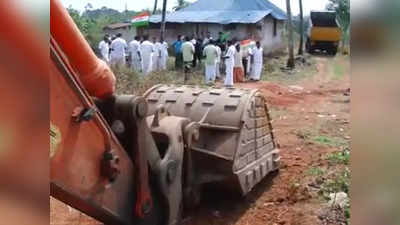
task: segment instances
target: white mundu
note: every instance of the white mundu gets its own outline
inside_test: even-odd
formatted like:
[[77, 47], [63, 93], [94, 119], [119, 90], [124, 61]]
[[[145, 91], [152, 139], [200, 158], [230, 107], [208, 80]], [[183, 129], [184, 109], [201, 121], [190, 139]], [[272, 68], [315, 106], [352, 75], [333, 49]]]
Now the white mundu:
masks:
[[219, 79], [220, 75], [220, 69], [221, 57], [222, 53], [221, 48], [217, 45], [216, 44], [217, 54], [216, 69], [216, 77], [218, 77]]
[[160, 48], [161, 57], [159, 59], [159, 69], [164, 70], [168, 69], [167, 68], [167, 60], [169, 55], [168, 54], [168, 46], [167, 42], [163, 42], [162, 45], [160, 42], [159, 50]]
[[234, 60], [234, 54], [235, 56], [236, 48], [232, 44], [228, 49], [226, 56], [227, 58], [225, 59], [226, 69], [226, 76], [224, 84], [226, 86], [232, 86], [234, 85], [233, 78]]
[[140, 52], [142, 60], [142, 72], [146, 75], [152, 72], [152, 62], [153, 52], [155, 51], [154, 46], [151, 42], [146, 40], [140, 46]]
[[153, 43], [154, 47], [154, 50], [152, 58], [152, 63], [153, 71], [158, 71], [160, 68], [159, 67], [161, 52], [160, 53], [161, 43], [159, 42], [155, 42], [157, 43]]
[[132, 40], [129, 45], [130, 47], [131, 57], [132, 65], [131, 65], [133, 70], [136, 71], [140, 71], [141, 69], [141, 63], [139, 54], [140, 42], [136, 40]]
[[253, 63], [251, 72], [251, 76], [250, 78], [254, 80], [260, 80], [261, 76], [262, 69], [263, 65], [263, 48], [261, 47], [259, 48], [255, 47], [252, 51], [253, 59]]
[[215, 81], [216, 75], [216, 65], [218, 53], [216, 47], [212, 44], [210, 44], [206, 46], [203, 51], [203, 56], [206, 56], [205, 65], [206, 83], [210, 83]]
[[112, 51], [111, 52], [111, 63], [114, 65], [125, 65], [125, 58], [126, 54], [125, 53], [125, 49], [128, 47], [126, 42], [124, 39], [120, 38], [116, 38], [111, 44]]
[[99, 44], [99, 46], [98, 47], [101, 53], [102, 57], [103, 60], [108, 63], [109, 61], [109, 44], [104, 40], [102, 40]]

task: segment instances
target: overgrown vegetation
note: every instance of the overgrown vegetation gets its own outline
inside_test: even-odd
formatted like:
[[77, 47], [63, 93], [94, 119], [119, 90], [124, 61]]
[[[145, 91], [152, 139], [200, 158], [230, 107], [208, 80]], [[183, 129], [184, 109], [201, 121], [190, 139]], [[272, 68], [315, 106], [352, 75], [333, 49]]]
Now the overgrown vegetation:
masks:
[[92, 9], [91, 5], [89, 4], [85, 7], [85, 11], [81, 12], [77, 10], [72, 8], [71, 6], [67, 8], [70, 15], [94, 51], [97, 52], [97, 46], [104, 36], [103, 27], [110, 24], [119, 22], [130, 21], [132, 17], [139, 12], [133, 11], [128, 11], [120, 12], [116, 10], [105, 7], [98, 9]]
[[[168, 61], [168, 66], [169, 70], [161, 72], [154, 72], [146, 76], [144, 76], [135, 72], [130, 68], [112, 68], [117, 77], [117, 94], [134, 94], [141, 95], [147, 90], [153, 86], [159, 84], [165, 84], [184, 85], [184, 75], [183, 71], [176, 71], [171, 69], [174, 67], [172, 57]], [[186, 84], [188, 85], [205, 86], [204, 77], [203, 71], [199, 67], [195, 70], [189, 74], [189, 79]]]
[[329, 10], [335, 11], [337, 15], [337, 19], [340, 27], [342, 31], [342, 45], [341, 49], [343, 52], [346, 48], [344, 46], [349, 44], [350, 36], [350, 0], [329, 0], [329, 4], [325, 7]]
[[308, 78], [318, 73], [316, 60], [312, 57], [307, 56], [295, 58], [296, 67], [292, 70], [288, 70], [286, 66], [286, 59], [283, 53], [282, 55], [277, 55], [272, 57], [268, 57], [264, 59], [263, 76], [260, 78], [265, 81], [269, 81], [281, 84], [292, 84], [297, 83], [301, 80]]

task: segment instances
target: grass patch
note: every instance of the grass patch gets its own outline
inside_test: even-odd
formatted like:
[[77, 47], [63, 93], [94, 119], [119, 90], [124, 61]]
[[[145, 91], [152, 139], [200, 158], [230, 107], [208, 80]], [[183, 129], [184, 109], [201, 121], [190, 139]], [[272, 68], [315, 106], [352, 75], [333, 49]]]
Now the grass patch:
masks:
[[[173, 71], [169, 70], [165, 71], [151, 73], [145, 76], [139, 73], [137, 73], [131, 69], [126, 67], [120, 68], [113, 68], [113, 72], [114, 72], [117, 78], [117, 94], [129, 94], [142, 95], [149, 89], [155, 85], [160, 84], [165, 84], [184, 85], [184, 75], [183, 71]], [[186, 84], [188, 85], [205, 86], [204, 77], [201, 70], [195, 70], [187, 76], [189, 79]]]
[[333, 66], [334, 74], [336, 79], [338, 79], [342, 78], [345, 74], [345, 70], [343, 66], [336, 63]]
[[326, 171], [323, 169], [319, 167], [312, 167], [308, 169], [307, 172], [308, 175], [319, 177], [322, 176], [326, 174]]
[[264, 59], [263, 74], [261, 78], [262, 80], [276, 83], [288, 85], [298, 83], [299, 81], [314, 75], [318, 72], [315, 58], [306, 56], [304, 58], [306, 62], [301, 62], [301, 60], [296, 60], [296, 66], [294, 70], [287, 70], [286, 66], [287, 60], [287, 55], [281, 55], [274, 57], [268, 57]]
[[340, 171], [338, 175], [329, 179], [327, 179], [323, 186], [323, 192], [328, 195], [323, 195], [325, 196], [329, 196], [329, 193], [333, 193], [344, 192], [348, 194], [349, 194], [350, 184], [350, 177], [351, 179], [350, 173], [350, 169], [346, 167], [346, 168], [341, 171]]
[[322, 145], [326, 145], [332, 147], [341, 147], [346, 145], [347, 143], [345, 140], [339, 137], [331, 137], [322, 135], [318, 135], [318, 136], [313, 137], [313, 139], [312, 139], [314, 143]]
[[328, 154], [327, 160], [332, 163], [335, 164], [349, 165], [350, 161], [350, 152], [347, 148], [342, 151], [330, 154], [329, 156]]

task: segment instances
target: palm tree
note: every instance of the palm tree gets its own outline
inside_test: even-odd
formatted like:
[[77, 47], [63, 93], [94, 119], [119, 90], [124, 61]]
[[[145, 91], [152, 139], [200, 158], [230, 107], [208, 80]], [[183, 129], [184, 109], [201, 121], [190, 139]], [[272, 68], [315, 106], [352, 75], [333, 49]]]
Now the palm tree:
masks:
[[294, 56], [294, 40], [293, 35], [292, 16], [290, 3], [290, 0], [286, 0], [287, 12], [287, 26], [289, 33], [288, 38], [288, 42], [289, 58], [287, 63], [287, 67], [291, 69], [292, 69], [295, 67]]
[[157, 9], [158, 0], [155, 0], [153, 12], [153, 14], [155, 14]]
[[174, 11], [178, 11], [182, 9], [187, 7], [187, 5], [188, 7], [190, 3], [185, 0], [178, 0], [178, 5], [174, 7], [173, 8]]
[[299, 55], [303, 55], [303, 45], [304, 39], [303, 41], [304, 37], [304, 24], [303, 11], [303, 7], [302, 0], [299, 0], [300, 16], [300, 38], [299, 49], [298, 53]]
[[163, 41], [165, 38], [166, 22], [166, 14], [167, 0], [163, 0], [162, 17], [161, 29], [160, 33], [160, 37]]

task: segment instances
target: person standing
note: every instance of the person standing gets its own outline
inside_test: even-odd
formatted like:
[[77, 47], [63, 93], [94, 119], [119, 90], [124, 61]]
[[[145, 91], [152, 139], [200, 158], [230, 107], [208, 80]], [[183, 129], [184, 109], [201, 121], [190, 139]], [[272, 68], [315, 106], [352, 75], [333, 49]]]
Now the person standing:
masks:
[[203, 52], [203, 56], [206, 56], [205, 65], [206, 83], [209, 84], [214, 83], [216, 78], [216, 65], [218, 54], [217, 48], [215, 46], [213, 41], [211, 40], [208, 45], [204, 48]]
[[110, 50], [109, 41], [109, 36], [110, 35], [106, 34], [101, 42], [100, 42], [98, 47], [99, 49], [103, 60], [108, 64], [110, 60], [109, 57], [109, 48]]
[[186, 36], [185, 41], [182, 46], [182, 51], [184, 64], [185, 80], [186, 83], [187, 79], [187, 73], [189, 73], [190, 72], [194, 57], [195, 49], [195, 48], [190, 40], [190, 38]]
[[203, 49], [202, 40], [199, 38], [196, 42], [195, 47], [195, 51], [193, 63], [193, 67], [196, 67], [198, 65], [197, 63], [198, 61], [200, 66], [201, 64], [201, 60], [203, 53]]
[[140, 46], [140, 38], [139, 36], [135, 36], [134, 40], [132, 40], [129, 44], [131, 56], [131, 61], [132, 61], [131, 65], [133, 70], [137, 72], [139, 72], [141, 69], [141, 59], [139, 50]]
[[213, 39], [210, 32], [207, 32], [207, 35], [204, 39], [202, 44], [204, 48], [212, 39], [213, 41]]
[[160, 49], [160, 43], [158, 42], [156, 37], [153, 37], [153, 41], [152, 42], [154, 46], [154, 51], [152, 57], [152, 71], [157, 71], [159, 70], [158, 65], [159, 67], [160, 50], [159, 47]]
[[232, 40], [228, 41], [228, 49], [226, 55], [224, 56], [226, 68], [226, 76], [225, 80], [224, 85], [228, 87], [232, 87], [234, 84], [233, 76], [234, 62], [235, 61], [234, 58], [236, 50], [235, 46], [234, 45]]
[[126, 58], [126, 49], [128, 46], [126, 42], [122, 37], [122, 35], [123, 34], [119, 33], [115, 36], [117, 37], [112, 41], [111, 46], [111, 65], [118, 67], [124, 66], [125, 64]]
[[235, 48], [234, 63], [235, 63], [234, 70], [234, 83], [241, 82], [245, 81], [244, 80], [243, 62], [243, 58], [242, 53], [240, 46], [240, 44], [236, 44]]
[[142, 57], [142, 71], [144, 75], [147, 75], [152, 72], [152, 59], [154, 51], [155, 51], [153, 43], [151, 43], [148, 39], [148, 35], [144, 36], [144, 40], [140, 46], [140, 50], [139, 48], [141, 59]]
[[261, 46], [259, 41], [256, 42], [256, 46], [252, 51], [253, 62], [250, 79], [252, 80], [259, 81], [261, 77], [261, 74], [263, 66], [263, 49]]
[[222, 52], [220, 47], [217, 43], [217, 45], [215, 45], [217, 52], [216, 67], [216, 77], [219, 78], [220, 78], [220, 67]]
[[182, 39], [182, 35], [178, 35], [177, 39], [173, 44], [174, 49], [175, 53], [175, 68], [177, 69], [181, 69], [183, 65], [183, 61], [182, 44], [183, 44]]
[[160, 70], [167, 70], [167, 61], [169, 56], [168, 51], [168, 43], [163, 40], [165, 39], [161, 38], [160, 39], [160, 44], [159, 48], [160, 50], [159, 67]]

